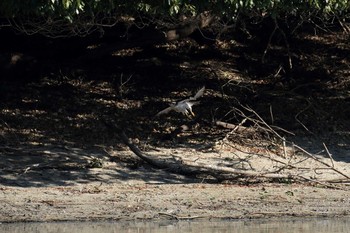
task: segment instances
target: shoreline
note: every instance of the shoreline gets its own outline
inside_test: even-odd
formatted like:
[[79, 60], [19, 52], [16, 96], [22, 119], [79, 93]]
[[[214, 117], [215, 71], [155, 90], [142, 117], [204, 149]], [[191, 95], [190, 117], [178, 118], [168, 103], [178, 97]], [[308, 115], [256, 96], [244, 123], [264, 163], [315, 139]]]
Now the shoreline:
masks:
[[70, 186], [61, 186], [32, 188], [21, 188], [5, 186], [0, 186], [0, 202], [3, 203], [0, 214], [0, 222], [43, 222], [72, 221], [149, 220], [155, 221], [162, 220], [201, 220], [250, 219], [294, 217], [337, 217], [350, 215], [350, 196], [346, 190], [336, 190], [296, 184], [287, 185], [283, 184], [260, 184], [247, 186], [220, 184], [144, 184], [140, 183], [134, 184], [99, 184], [85, 184]]

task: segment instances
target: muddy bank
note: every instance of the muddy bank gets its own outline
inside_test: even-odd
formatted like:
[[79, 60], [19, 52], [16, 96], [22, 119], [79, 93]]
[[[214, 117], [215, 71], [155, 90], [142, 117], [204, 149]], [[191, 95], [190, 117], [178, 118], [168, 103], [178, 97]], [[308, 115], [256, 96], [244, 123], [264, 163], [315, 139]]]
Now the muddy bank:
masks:
[[34, 221], [93, 220], [128, 220], [147, 219], [155, 220], [164, 219], [183, 220], [194, 219], [261, 218], [289, 216], [298, 217], [302, 216], [309, 217], [318, 216], [322, 217], [345, 216], [350, 214], [350, 196], [348, 191], [342, 190], [335, 190], [298, 185], [261, 185], [247, 186], [216, 184], [146, 184], [142, 183], [108, 184], [94, 183], [96, 184], [84, 184], [67, 187], [17, 188], [2, 186], [0, 193], [0, 201], [2, 205], [0, 212], [0, 222]]
[[[132, 152], [119, 150], [107, 153], [102, 150], [90, 150], [74, 148], [42, 147], [3, 150], [6, 155], [0, 163], [0, 182], [0, 222], [45, 221], [132, 220], [175, 220], [265, 218], [276, 217], [319, 217], [350, 216], [350, 197], [349, 188], [346, 183], [341, 184], [322, 182], [320, 180], [336, 180], [341, 175], [326, 167], [321, 167], [319, 163], [302, 156], [291, 158], [262, 158], [261, 156], [224, 150], [220, 152], [183, 149], [177, 148], [148, 151], [155, 156], [173, 155], [173, 157], [183, 161], [195, 161], [216, 166], [245, 166], [249, 165], [252, 170], [264, 173], [288, 162], [292, 168], [285, 168], [279, 173], [297, 174], [313, 178], [320, 183], [310, 182], [301, 183], [291, 180], [282, 180], [274, 182], [250, 179], [223, 183], [205, 176], [201, 177], [186, 176], [172, 173], [164, 169], [157, 169], [139, 161], [133, 165], [132, 161], [137, 161]], [[341, 161], [333, 161], [337, 170], [349, 175], [348, 163]], [[236, 164], [238, 155], [240, 163]], [[324, 158], [325, 163], [330, 159]]]

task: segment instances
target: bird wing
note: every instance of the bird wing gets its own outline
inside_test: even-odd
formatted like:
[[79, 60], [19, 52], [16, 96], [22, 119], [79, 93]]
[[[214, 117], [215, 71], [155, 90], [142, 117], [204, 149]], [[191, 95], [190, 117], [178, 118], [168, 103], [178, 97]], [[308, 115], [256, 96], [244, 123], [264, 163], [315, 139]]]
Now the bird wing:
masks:
[[163, 110], [157, 113], [156, 116], [163, 115], [161, 114], [166, 114], [172, 110], [172, 107], [168, 107]]
[[[199, 98], [204, 94], [205, 88], [206, 87], [202, 87], [195, 95], [194, 97], [191, 97], [178, 102], [175, 106], [179, 106], [185, 104], [186, 104], [190, 107], [194, 105], [199, 103], [199, 101], [193, 101]], [[170, 106], [159, 112], [155, 115], [157, 116], [168, 113], [172, 110], [174, 110], [174, 107], [172, 106]], [[186, 107], [185, 109], [187, 109]]]
[[197, 105], [201, 102], [199, 101], [190, 101], [188, 102], [187, 102], [190, 107], [191, 105], [191, 107], [195, 105]]
[[205, 89], [204, 85], [195, 95], [193, 98], [195, 100], [199, 98], [204, 94]]
[[206, 87], [202, 87], [195, 95], [194, 97], [190, 97], [186, 99], [182, 100], [176, 103], [179, 104], [187, 102], [193, 101], [199, 98], [204, 94], [205, 88]]

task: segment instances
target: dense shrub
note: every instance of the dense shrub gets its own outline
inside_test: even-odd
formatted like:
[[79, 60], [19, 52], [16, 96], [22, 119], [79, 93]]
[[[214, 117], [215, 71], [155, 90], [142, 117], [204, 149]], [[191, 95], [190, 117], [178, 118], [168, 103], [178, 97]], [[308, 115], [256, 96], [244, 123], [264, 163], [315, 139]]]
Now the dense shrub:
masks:
[[204, 12], [208, 11], [213, 15], [228, 22], [235, 22], [242, 17], [253, 18], [251, 17], [261, 18], [269, 16], [273, 18], [278, 18], [288, 16], [303, 16], [303, 21], [305, 18], [316, 16], [327, 21], [331, 17], [335, 17], [347, 20], [350, 6], [349, 0], [220, 0], [139, 0], [135, 1], [115, 0], [41, 0], [33, 1], [11, 0], [2, 0], [0, 3], [0, 17], [4, 20], [8, 20], [10, 25], [23, 32], [29, 34], [39, 33], [49, 36], [64, 36], [77, 35], [84, 36], [98, 29], [114, 25], [117, 22], [124, 21], [131, 23], [136, 19], [143, 18], [154, 23], [159, 23], [163, 24], [167, 21], [172, 22], [180, 16], [188, 17], [194, 17]]

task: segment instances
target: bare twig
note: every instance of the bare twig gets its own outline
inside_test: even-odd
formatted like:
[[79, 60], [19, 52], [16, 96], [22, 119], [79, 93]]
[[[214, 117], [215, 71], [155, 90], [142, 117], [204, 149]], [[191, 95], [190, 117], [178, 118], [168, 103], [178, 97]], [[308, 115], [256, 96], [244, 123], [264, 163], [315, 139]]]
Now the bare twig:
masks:
[[348, 23], [344, 22], [343, 24], [343, 20], [339, 18], [339, 17], [337, 14], [335, 15], [338, 21], [338, 22], [342, 28], [343, 30], [346, 34], [350, 34], [350, 26], [346, 24]]
[[328, 156], [329, 156], [329, 157], [331, 161], [333, 169], [334, 167], [334, 161], [332, 155], [329, 151], [325, 143], [323, 143], [323, 145]]
[[335, 168], [331, 165], [330, 165], [323, 161], [319, 159], [314, 155], [311, 153], [307, 151], [301, 147], [297, 145], [294, 145], [294, 147], [298, 149], [311, 158], [318, 162], [322, 164], [339, 174], [350, 180], [350, 176], [347, 175]]
[[292, 69], [293, 68], [291, 56], [289, 43], [286, 35], [284, 31], [280, 28], [278, 24], [277, 19], [276, 17], [273, 18], [275, 26], [269, 37], [268, 43], [261, 59], [262, 63], [265, 63], [265, 57], [267, 53], [267, 52], [271, 46], [272, 39], [275, 34], [277, 30], [281, 33], [284, 40], [285, 44], [287, 48], [288, 58], [288, 64], [290, 69]]
[[285, 138], [278, 134], [270, 125], [266, 123], [260, 115], [254, 110], [249, 107], [246, 107], [242, 106], [244, 109], [248, 111], [253, 113], [259, 120], [264, 126], [265, 126], [273, 133], [279, 138], [283, 141], [285, 140]]
[[288, 134], [291, 135], [295, 136], [295, 133], [289, 131], [280, 127], [273, 125], [271, 125], [272, 128], [283, 132]]
[[129, 83], [133, 76], [133, 74], [132, 74], [127, 78], [126, 79], [125, 81], [123, 77], [123, 72], [120, 76], [120, 80], [118, 81], [120, 81], [118, 89], [119, 90], [119, 94], [121, 98], [125, 95], [124, 94], [128, 92], [128, 87]]
[[257, 131], [253, 129], [248, 127], [242, 126], [247, 119], [246, 118], [242, 120], [240, 124], [237, 125], [221, 121], [216, 121], [215, 124], [222, 127], [233, 130], [231, 131], [233, 132], [239, 132], [237, 133], [244, 132], [255, 132]]
[[312, 106], [311, 102], [307, 99], [306, 99], [308, 103], [308, 106], [297, 113], [294, 118], [295, 118], [296, 121], [307, 131], [312, 134], [314, 133], [312, 132], [299, 120], [298, 116], [302, 113], [304, 112]]
[[276, 73], [275, 73], [273, 77], [276, 78], [277, 78], [281, 71], [283, 70], [284, 72], [283, 66], [280, 64], [279, 68]]
[[274, 124], [274, 118], [273, 113], [272, 106], [270, 103], [269, 108], [269, 110], [271, 119], [271, 123]]
[[269, 37], [267, 47], [266, 45], [266, 49], [265, 49], [262, 57], [261, 60], [262, 63], [265, 63], [265, 57], [271, 45], [271, 42], [273, 37], [275, 33], [278, 28], [277, 24], [275, 24], [275, 26], [272, 32]]

